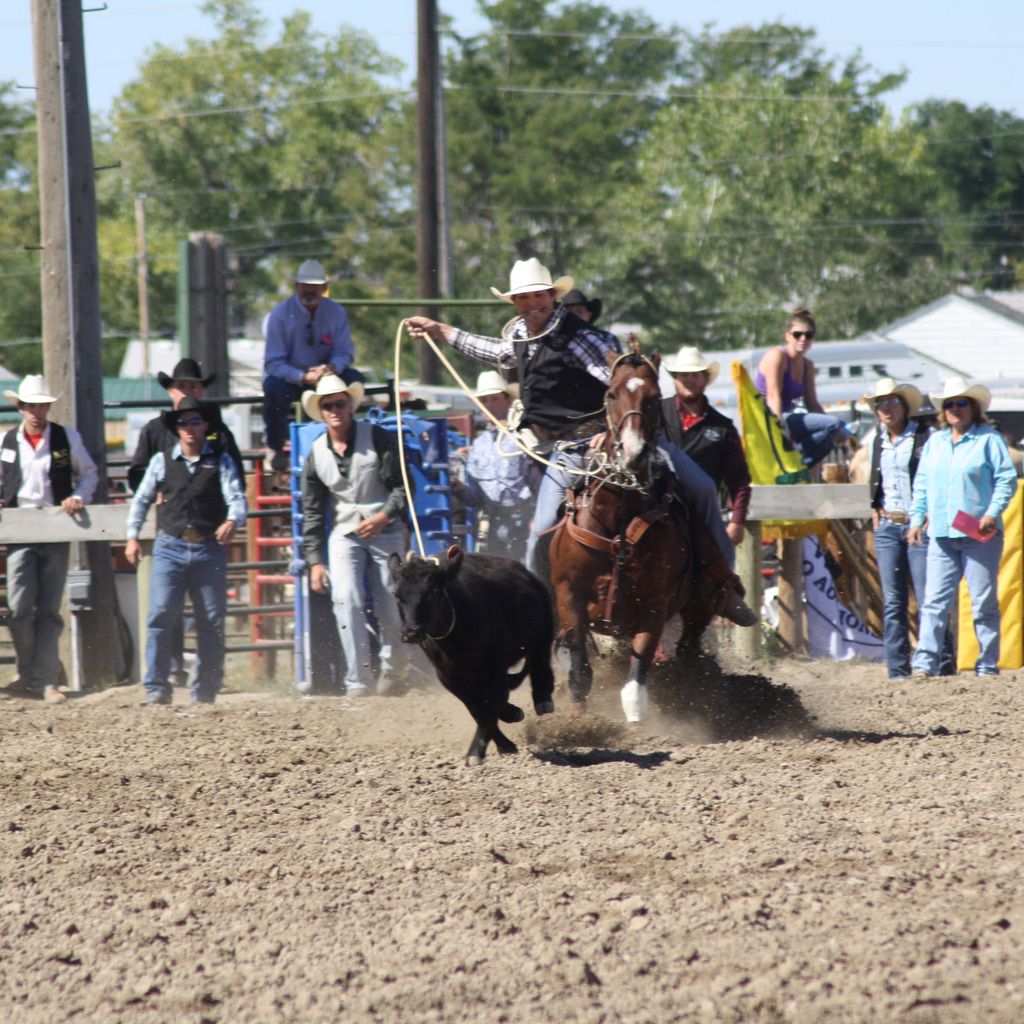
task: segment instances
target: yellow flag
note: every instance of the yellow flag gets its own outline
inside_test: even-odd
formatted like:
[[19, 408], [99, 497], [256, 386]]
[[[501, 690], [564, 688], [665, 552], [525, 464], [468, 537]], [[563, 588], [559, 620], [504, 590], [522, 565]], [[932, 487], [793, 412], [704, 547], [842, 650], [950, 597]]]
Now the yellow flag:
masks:
[[[1024, 616], [1024, 517], [1023, 483], [1018, 481], [1018, 490], [1003, 514], [1004, 535], [1003, 548], [998, 576], [998, 593], [1000, 612], [1000, 647], [999, 668], [1009, 670], [1021, 668], [1024, 663], [1024, 638], [1021, 633]], [[961, 580], [959, 592], [959, 638], [957, 654], [958, 671], [974, 671], [980, 650], [974, 628], [973, 612], [966, 580]]]
[[[810, 471], [803, 465], [801, 453], [791, 446], [784, 436], [780, 424], [751, 380], [741, 361], [733, 361], [731, 367], [733, 380], [737, 389], [744, 450], [753, 483], [759, 485], [778, 485], [811, 483]], [[822, 536], [829, 528], [826, 520], [777, 520], [762, 522], [762, 540], [789, 539], [813, 535]]]

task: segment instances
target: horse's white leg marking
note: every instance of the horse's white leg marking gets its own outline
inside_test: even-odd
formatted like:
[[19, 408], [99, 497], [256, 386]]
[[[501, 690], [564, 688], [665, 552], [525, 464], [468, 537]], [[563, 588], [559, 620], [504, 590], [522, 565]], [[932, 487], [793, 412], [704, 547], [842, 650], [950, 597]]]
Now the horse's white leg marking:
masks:
[[621, 702], [627, 722], [640, 722], [646, 713], [648, 700], [646, 685], [642, 684], [635, 679], [629, 679], [620, 691]]

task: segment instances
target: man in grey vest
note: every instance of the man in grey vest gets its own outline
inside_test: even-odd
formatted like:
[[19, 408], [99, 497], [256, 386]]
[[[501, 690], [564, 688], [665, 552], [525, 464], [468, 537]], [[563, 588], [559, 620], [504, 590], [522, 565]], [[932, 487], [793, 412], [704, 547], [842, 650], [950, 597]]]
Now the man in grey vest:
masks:
[[[0, 506], [45, 508], [59, 506], [69, 515], [79, 514], [93, 497], [99, 474], [77, 431], [48, 421], [50, 406], [59, 396], [52, 395], [44, 377], [30, 374], [21, 381], [17, 392], [4, 391], [4, 397], [17, 406], [23, 417], [22, 424], [5, 434], [0, 445]], [[7, 688], [10, 693], [41, 694], [48, 703], [62, 703], [66, 698], [59, 688], [61, 670], [58, 643], [63, 627], [60, 608], [69, 562], [69, 543], [10, 544], [7, 551], [8, 603], [11, 616], [10, 629], [15, 648], [18, 676]]]
[[[348, 384], [332, 373], [320, 378], [315, 391], [303, 395], [303, 407], [310, 418], [324, 422], [328, 430], [312, 443], [301, 477], [304, 553], [310, 568], [310, 587], [318, 593], [325, 593], [329, 585], [341, 644], [346, 660], [345, 685], [348, 696], [384, 693], [403, 681], [406, 657], [399, 636], [399, 621], [396, 604], [388, 586], [387, 558], [393, 552], [401, 552], [405, 546], [402, 517], [408, 502], [401, 478], [397, 436], [378, 426], [354, 419], [354, 409], [362, 398], [362, 385], [356, 382]], [[381, 674], [375, 685], [371, 668], [370, 629], [366, 609], [370, 600], [379, 627]], [[328, 513], [332, 526], [327, 534]]]

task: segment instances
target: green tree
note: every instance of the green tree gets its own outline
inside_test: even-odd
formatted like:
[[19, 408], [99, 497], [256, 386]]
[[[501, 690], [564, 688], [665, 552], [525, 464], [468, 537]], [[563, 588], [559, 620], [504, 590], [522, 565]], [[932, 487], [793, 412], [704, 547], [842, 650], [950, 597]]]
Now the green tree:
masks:
[[839, 65], [811, 45], [812, 33], [776, 24], [755, 29], [740, 27], [718, 38], [706, 34], [693, 41], [685, 68], [692, 79], [674, 103], [662, 110], [641, 154], [643, 185], [637, 192], [636, 217], [624, 242], [625, 270], [610, 283], [628, 297], [625, 316], [646, 325], [664, 347], [692, 344], [715, 348], [763, 345], [779, 335], [785, 311], [803, 305], [815, 310], [825, 337], [845, 337], [876, 326], [949, 288], [929, 262], [939, 250], [933, 233], [921, 220], [932, 175], [920, 165], [919, 135], [909, 128], [894, 125], [880, 97], [901, 79], [874, 73], [855, 58]]
[[[513, 260], [536, 255], [556, 274], [571, 273], [586, 286], [615, 264], [622, 198], [640, 185], [636, 155], [664, 101], [664, 88], [677, 72], [679, 49], [677, 37], [640, 12], [618, 13], [603, 5], [587, 3], [554, 4], [551, 0], [503, 0], [480, 6], [491, 27], [471, 39], [457, 36], [445, 62], [448, 142], [457, 294], [466, 297], [480, 295], [488, 285], [505, 282]], [[496, 318], [487, 313], [461, 319], [493, 331]]]
[[[364, 34], [346, 28], [331, 36], [311, 31], [309, 14], [298, 10], [284, 19], [276, 36], [268, 39], [268, 26], [250, 0], [208, 0], [203, 10], [214, 19], [219, 34], [212, 41], [189, 39], [180, 50], [158, 45], [150, 50], [137, 78], [116, 98], [102, 163], [122, 161], [122, 170], [104, 179], [103, 212], [120, 226], [108, 230], [110, 280], [118, 280], [118, 298], [108, 295], [106, 305], [122, 323], [133, 322], [134, 294], [124, 277], [131, 268], [131, 224], [136, 194], [146, 194], [149, 249], [154, 256], [152, 321], [156, 330], [172, 331], [175, 323], [174, 284], [178, 240], [199, 229], [226, 236], [233, 261], [232, 299], [238, 328], [257, 329], [261, 318], [290, 288], [285, 275], [306, 258], [316, 257], [344, 278], [338, 287], [349, 293], [378, 295], [413, 273], [414, 215], [407, 201], [408, 156], [401, 146], [402, 99], [386, 81], [400, 67]], [[364, 332], [373, 332], [378, 356], [389, 341], [371, 320], [353, 323], [361, 360], [373, 349]]]
[[[0, 341], [41, 337], [40, 276], [38, 252], [30, 247], [39, 245], [39, 206], [35, 168], [36, 134], [34, 130], [34, 113], [30, 104], [18, 96], [13, 83], [0, 83], [0, 208], [3, 212], [0, 218]], [[42, 371], [42, 348], [38, 343], [0, 348], [0, 356], [7, 368], [18, 374]]]
[[919, 161], [933, 172], [933, 186], [926, 206], [937, 224], [943, 263], [948, 272], [974, 288], [1003, 289], [1024, 284], [1024, 125], [1024, 119], [984, 106], [971, 110], [964, 103], [933, 100], [915, 107], [909, 120], [910, 127], [925, 140]]

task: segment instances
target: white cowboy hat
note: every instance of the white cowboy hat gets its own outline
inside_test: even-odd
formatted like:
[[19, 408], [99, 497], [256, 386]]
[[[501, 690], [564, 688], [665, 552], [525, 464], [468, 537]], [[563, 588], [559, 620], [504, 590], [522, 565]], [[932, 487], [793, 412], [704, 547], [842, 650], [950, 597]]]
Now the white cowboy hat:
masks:
[[683, 346], [676, 355], [667, 357], [663, 364], [667, 372], [671, 373], [698, 372], [708, 372], [708, 386], [717, 378], [720, 369], [719, 362], [708, 364], [697, 347]]
[[53, 395], [45, 377], [41, 375], [28, 375], [20, 382], [17, 392], [8, 390], [3, 392], [5, 398], [13, 404], [20, 402], [28, 404], [47, 403], [52, 403], [58, 400], [61, 395]]
[[497, 297], [511, 303], [514, 295], [550, 289], [554, 289], [557, 300], [574, 287], [574, 279], [570, 276], [564, 276], [553, 282], [550, 271], [540, 263], [536, 257], [523, 261], [516, 261], [510, 273], [510, 290], [504, 293], [493, 287], [489, 290]]
[[490, 370], [481, 372], [478, 376], [475, 397], [479, 398], [497, 394], [509, 394], [509, 386], [498, 371]]
[[991, 403], [992, 396], [988, 388], [980, 384], [968, 385], [963, 377], [952, 377], [945, 381], [941, 395], [931, 395], [933, 403], [939, 410], [947, 399], [961, 397], [968, 397], [977, 402], [982, 412], [986, 412]]
[[357, 409], [362, 402], [365, 392], [363, 384], [357, 381], [347, 384], [338, 376], [333, 374], [325, 374], [319, 380], [316, 389], [304, 392], [301, 399], [303, 408], [307, 415], [312, 419], [323, 422], [323, 417], [320, 407], [322, 398], [330, 395], [345, 394], [349, 396], [353, 410]]
[[333, 279], [327, 275], [323, 264], [317, 260], [312, 259], [302, 262], [296, 275], [288, 275], [294, 282], [321, 285], [329, 283]]
[[907, 416], [911, 417], [917, 414], [924, 402], [924, 397], [921, 391], [914, 385], [907, 383], [897, 383], [892, 377], [880, 378], [876, 383], [872, 401], [892, 395], [897, 395], [906, 403], [908, 411]]

